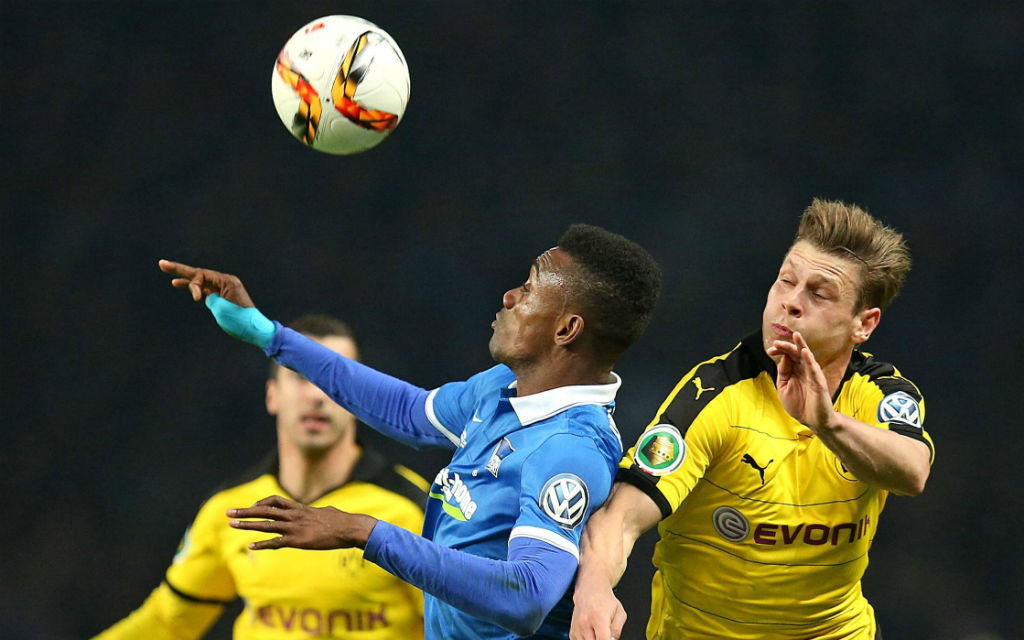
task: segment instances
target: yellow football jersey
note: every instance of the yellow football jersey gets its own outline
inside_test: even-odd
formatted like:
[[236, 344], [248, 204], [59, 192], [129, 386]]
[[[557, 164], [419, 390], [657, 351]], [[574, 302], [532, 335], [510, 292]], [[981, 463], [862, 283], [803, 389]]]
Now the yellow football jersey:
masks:
[[[860, 482], [809, 429], [791, 417], [781, 405], [775, 386], [775, 363], [764, 353], [760, 333], [746, 338], [733, 351], [700, 364], [679, 381], [636, 444], [621, 461], [618, 479], [639, 487], [660, 506], [663, 516], [653, 559], [657, 570], [652, 587], [652, 611], [647, 638], [784, 638], [873, 639], [876, 632], [873, 611], [861, 591], [860, 580], [868, 564], [868, 554], [888, 492]], [[919, 390], [892, 366], [856, 351], [834, 400], [836, 410], [868, 424], [923, 441], [933, 450], [931, 439], [923, 429], [924, 404]]]
[[[180, 638], [198, 638], [207, 631], [229, 602], [240, 596], [246, 605], [234, 625], [235, 640], [273, 640], [315, 637], [372, 640], [423, 638], [422, 593], [363, 558], [362, 549], [316, 551], [292, 549], [250, 551], [247, 543], [269, 537], [266, 533], [238, 530], [228, 527], [227, 508], [249, 506], [268, 495], [288, 495], [277, 481], [275, 457], [252, 479], [217, 492], [203, 504], [194, 522], [187, 530], [163, 582], [138, 610], [97, 637], [101, 640]], [[348, 481], [309, 504], [316, 507], [333, 506], [344, 511], [368, 514], [420, 534], [427, 483], [410, 469], [389, 463], [373, 452], [365, 449]]]

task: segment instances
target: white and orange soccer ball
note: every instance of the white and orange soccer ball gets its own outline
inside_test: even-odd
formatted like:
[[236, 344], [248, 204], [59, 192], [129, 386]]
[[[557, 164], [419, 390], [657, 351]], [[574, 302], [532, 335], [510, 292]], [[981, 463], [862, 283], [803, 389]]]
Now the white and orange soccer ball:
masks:
[[344, 15], [331, 15], [314, 20], [301, 28], [285, 43], [276, 61], [272, 77], [273, 101], [281, 120], [294, 137], [316, 150], [333, 154], [354, 154], [376, 146], [394, 130], [404, 114], [410, 93], [410, 80], [407, 62], [396, 41], [381, 28], [362, 18]]

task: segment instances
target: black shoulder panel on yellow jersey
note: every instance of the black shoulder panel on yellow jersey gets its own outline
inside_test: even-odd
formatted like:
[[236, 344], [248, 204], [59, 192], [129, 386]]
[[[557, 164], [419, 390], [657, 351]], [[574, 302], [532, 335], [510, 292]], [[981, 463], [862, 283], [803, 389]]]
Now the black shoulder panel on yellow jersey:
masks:
[[871, 382], [878, 386], [884, 396], [900, 391], [907, 393], [920, 402], [922, 398], [920, 391], [914, 384], [896, 373], [896, 368], [891, 364], [878, 361], [874, 357], [862, 354], [859, 359], [856, 352], [851, 362], [854, 372], [868, 377]]
[[351, 480], [359, 480], [372, 483], [384, 489], [405, 497], [422, 509], [426, 506], [427, 494], [420, 488], [397, 471], [395, 464], [377, 452], [364, 447], [362, 457], [353, 472]]
[[[853, 373], [859, 374], [868, 378], [871, 383], [877, 386], [885, 398], [891, 395], [902, 392], [919, 404], [923, 399], [920, 390], [909, 380], [897, 374], [896, 369], [892, 364], [879, 361], [869, 355], [855, 352], [850, 364], [847, 379]], [[922, 442], [932, 449], [932, 445], [923, 434], [923, 427], [918, 419], [918, 424], [913, 424], [896, 419], [886, 421], [889, 425], [889, 430]]]
[[774, 363], [764, 352], [759, 332], [744, 339], [741, 343], [723, 358], [699, 365], [688, 382], [676, 389], [670, 403], [658, 421], [674, 424], [684, 436], [690, 425], [708, 404], [728, 387], [743, 380], [755, 378], [761, 373], [767, 371], [774, 376]]

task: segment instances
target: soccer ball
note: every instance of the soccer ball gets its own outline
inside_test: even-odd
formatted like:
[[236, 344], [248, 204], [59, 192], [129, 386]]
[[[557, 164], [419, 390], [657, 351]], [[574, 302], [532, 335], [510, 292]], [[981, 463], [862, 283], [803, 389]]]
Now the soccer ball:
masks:
[[285, 44], [277, 58], [272, 75], [272, 91], [274, 104], [281, 120], [296, 138], [315, 150], [333, 154], [352, 154], [366, 150], [380, 143], [397, 125], [403, 116], [410, 93], [410, 80], [406, 60], [395, 40], [375, 24], [355, 16], [331, 15], [314, 20], [298, 30]]

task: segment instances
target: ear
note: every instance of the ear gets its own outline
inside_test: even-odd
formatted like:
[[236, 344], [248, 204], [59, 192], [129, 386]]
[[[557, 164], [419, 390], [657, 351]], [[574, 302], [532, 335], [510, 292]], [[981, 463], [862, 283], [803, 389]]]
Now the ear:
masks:
[[277, 381], [274, 379], [268, 379], [266, 383], [265, 403], [267, 411], [269, 415], [277, 415], [278, 410], [277, 389]]
[[577, 314], [565, 314], [560, 320], [557, 326], [555, 336], [555, 345], [565, 347], [578, 340], [583, 333], [584, 325], [584, 321], [583, 317]]
[[859, 312], [855, 317], [855, 324], [852, 339], [854, 343], [859, 345], [867, 341], [880, 322], [881, 310], [877, 307], [873, 307]]

